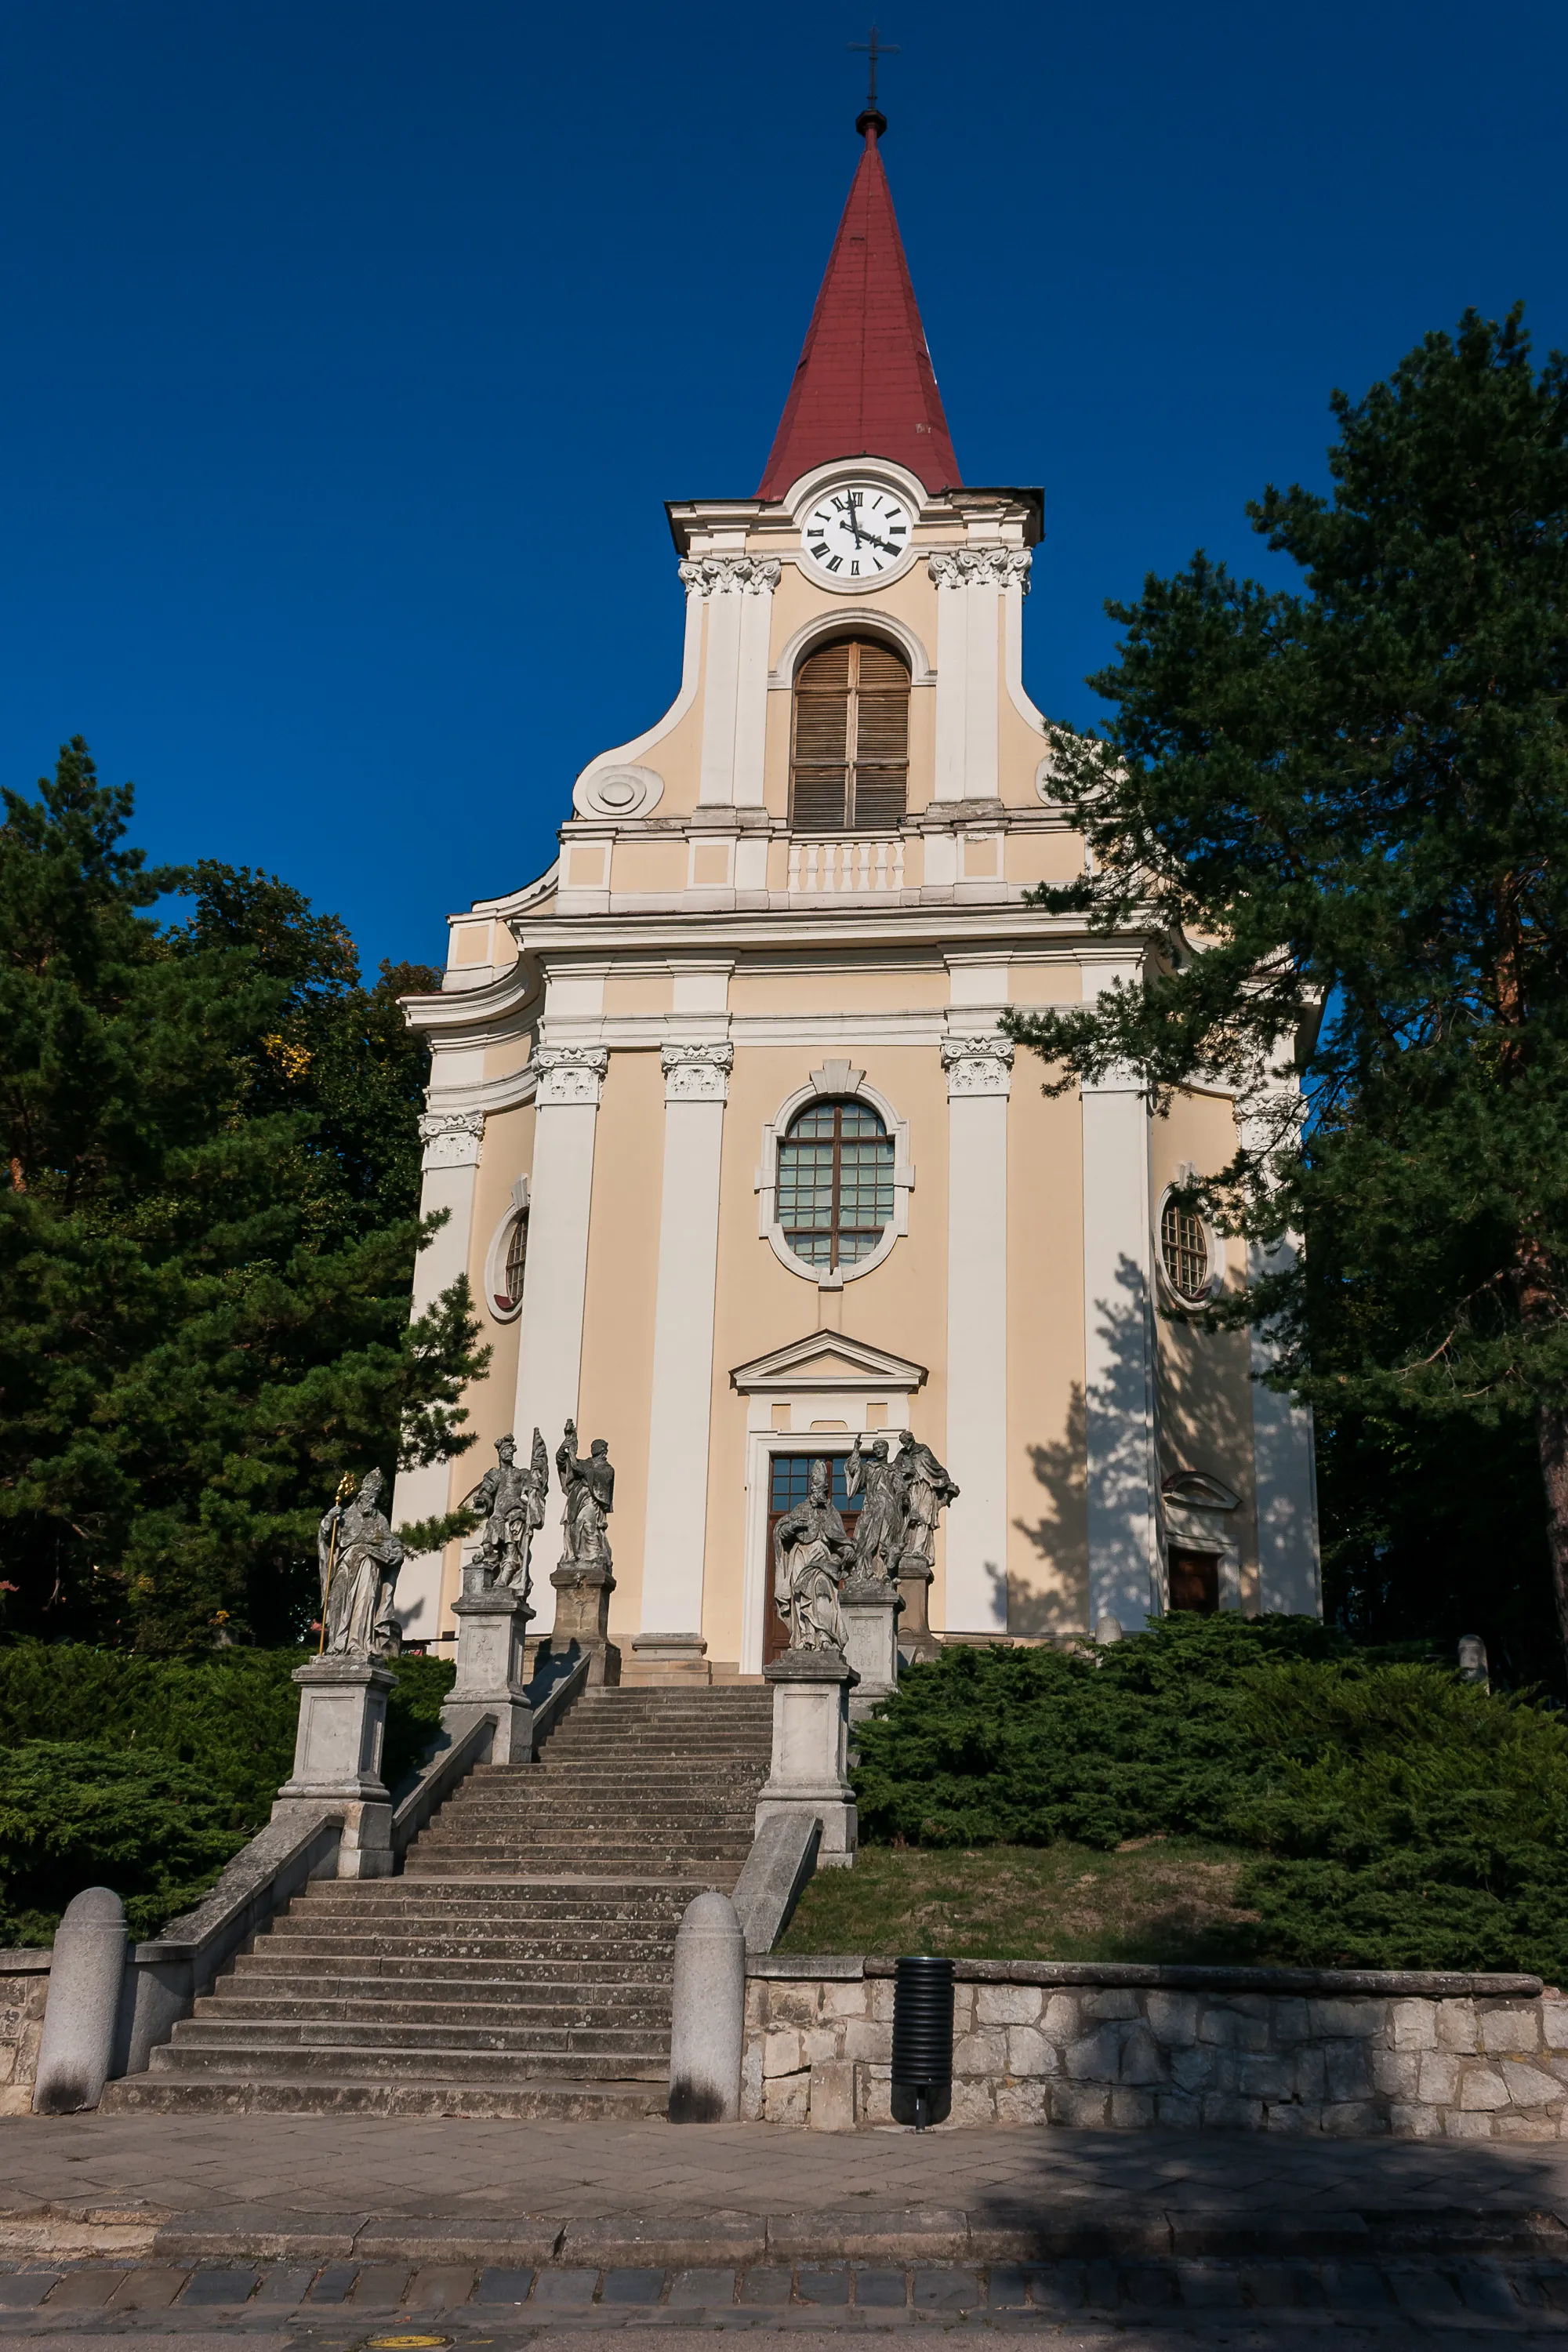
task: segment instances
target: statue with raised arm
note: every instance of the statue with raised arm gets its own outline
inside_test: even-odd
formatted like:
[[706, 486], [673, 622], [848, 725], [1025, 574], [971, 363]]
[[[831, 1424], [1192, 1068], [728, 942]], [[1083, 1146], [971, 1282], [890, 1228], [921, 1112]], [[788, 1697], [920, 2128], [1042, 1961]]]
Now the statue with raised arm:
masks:
[[363, 1661], [399, 1654], [401, 1632], [391, 1612], [395, 1581], [405, 1549], [379, 1507], [383, 1474], [372, 1469], [351, 1499], [336, 1501], [320, 1521], [319, 1540], [324, 1655]]
[[545, 1521], [548, 1489], [548, 1454], [540, 1432], [535, 1428], [531, 1465], [526, 1470], [517, 1465], [515, 1438], [509, 1434], [497, 1441], [498, 1464], [487, 1472], [466, 1499], [464, 1507], [482, 1513], [486, 1523], [477, 1559], [488, 1582], [521, 1592], [526, 1601], [531, 1586], [530, 1564], [532, 1538]]
[[574, 1421], [569, 1419], [554, 1459], [564, 1498], [563, 1519], [563, 1545], [562, 1566], [584, 1565], [612, 1569], [612, 1556], [605, 1522], [613, 1508], [615, 1472], [608, 1459], [607, 1440], [594, 1440], [586, 1459], [576, 1455], [577, 1433]]
[[856, 1577], [889, 1582], [897, 1573], [904, 1508], [894, 1465], [889, 1462], [887, 1440], [878, 1437], [864, 1451], [858, 1434], [846, 1462], [845, 1487], [849, 1495], [863, 1494], [864, 1500], [855, 1526], [853, 1540], [853, 1572]]
[[811, 1463], [806, 1502], [784, 1514], [775, 1527], [773, 1539], [775, 1609], [790, 1628], [790, 1649], [799, 1651], [844, 1650], [846, 1636], [838, 1599], [840, 1567], [852, 1549], [841, 1517], [832, 1502], [828, 1463], [820, 1457]]
[[900, 1449], [891, 1468], [901, 1513], [901, 1527], [898, 1540], [895, 1574], [909, 1577], [930, 1576], [933, 1570], [936, 1529], [942, 1509], [957, 1497], [959, 1489], [930, 1447], [919, 1442], [907, 1428], [900, 1433]]

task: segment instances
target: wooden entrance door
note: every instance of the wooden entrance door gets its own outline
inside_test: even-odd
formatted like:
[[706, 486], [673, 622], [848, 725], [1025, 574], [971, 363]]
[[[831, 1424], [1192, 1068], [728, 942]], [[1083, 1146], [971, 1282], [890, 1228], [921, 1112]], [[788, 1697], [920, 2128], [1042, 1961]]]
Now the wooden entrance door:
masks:
[[764, 1664], [782, 1654], [788, 1644], [788, 1625], [778, 1614], [773, 1602], [773, 1532], [783, 1514], [806, 1501], [811, 1465], [817, 1458], [829, 1459], [832, 1475], [832, 1499], [851, 1535], [862, 1498], [846, 1494], [844, 1454], [819, 1456], [814, 1454], [773, 1454], [770, 1459], [770, 1485], [765, 1557]]
[[1173, 1547], [1168, 1553], [1169, 1609], [1201, 1613], [1217, 1613], [1219, 1607], [1219, 1559], [1216, 1555]]

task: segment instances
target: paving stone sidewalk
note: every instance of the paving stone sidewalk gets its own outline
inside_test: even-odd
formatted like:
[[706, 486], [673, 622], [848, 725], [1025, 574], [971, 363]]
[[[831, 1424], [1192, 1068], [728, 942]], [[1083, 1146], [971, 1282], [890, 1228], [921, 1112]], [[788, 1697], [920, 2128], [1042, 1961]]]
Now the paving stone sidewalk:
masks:
[[1350, 2258], [1360, 2251], [1554, 2253], [1568, 2247], [1568, 2160], [1552, 2143], [1352, 2141], [1248, 2134], [1016, 2130], [816, 2134], [761, 2125], [702, 2126], [249, 2116], [228, 2117], [142, 2116], [0, 2120], [0, 2258], [343, 2261], [612, 2268], [646, 2263], [669, 2270], [838, 2260], [896, 2263], [1248, 2253]]
[[1271, 2344], [1303, 2328], [1382, 2347], [1525, 2337], [1561, 2346], [1568, 2335], [1568, 2262], [1493, 2262], [1454, 2257], [1422, 2262], [1093, 2261], [1043, 2264], [924, 2265], [812, 2263], [669, 2271], [650, 2265], [527, 2268], [397, 2263], [29, 2265], [0, 2271], [0, 2336], [46, 2344], [54, 2352], [127, 2338], [139, 2351], [248, 2348], [255, 2352], [437, 2352], [437, 2347], [540, 2347], [558, 2333], [565, 2348], [586, 2329], [655, 2327], [668, 2347], [684, 2329], [744, 2329], [802, 2351], [813, 2334], [935, 2327], [1057, 2344], [1199, 2337], [1215, 2345]]

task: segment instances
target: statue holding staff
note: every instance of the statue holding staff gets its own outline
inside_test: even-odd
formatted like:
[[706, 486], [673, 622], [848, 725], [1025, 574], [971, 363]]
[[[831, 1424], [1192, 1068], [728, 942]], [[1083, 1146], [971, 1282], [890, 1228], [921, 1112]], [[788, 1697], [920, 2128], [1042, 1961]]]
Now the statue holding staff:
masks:
[[391, 1612], [395, 1580], [405, 1552], [378, 1505], [384, 1482], [380, 1470], [371, 1470], [346, 1503], [341, 1495], [320, 1522], [318, 1549], [321, 1583], [322, 1654], [364, 1661], [400, 1654], [400, 1629]]
[[534, 1430], [531, 1465], [526, 1471], [517, 1465], [515, 1439], [509, 1433], [497, 1442], [498, 1464], [482, 1476], [463, 1505], [484, 1514], [486, 1524], [477, 1559], [489, 1582], [521, 1592], [525, 1601], [531, 1586], [531, 1553], [533, 1536], [545, 1521], [548, 1487], [549, 1455], [539, 1430]]
[[841, 1517], [832, 1503], [829, 1465], [822, 1457], [811, 1463], [806, 1502], [784, 1514], [773, 1529], [774, 1608], [790, 1627], [790, 1649], [799, 1651], [845, 1650], [846, 1633], [838, 1599], [840, 1565], [852, 1549]]
[[864, 1451], [858, 1434], [846, 1462], [845, 1487], [849, 1495], [863, 1493], [864, 1500], [857, 1520], [853, 1540], [854, 1575], [886, 1581], [896, 1574], [904, 1510], [894, 1467], [889, 1462], [887, 1441], [879, 1437]]
[[568, 1419], [556, 1457], [557, 1475], [563, 1493], [563, 1568], [585, 1565], [612, 1569], [612, 1557], [605, 1523], [613, 1508], [615, 1472], [608, 1459], [607, 1440], [594, 1440], [587, 1458], [576, 1455], [577, 1434], [574, 1421]]

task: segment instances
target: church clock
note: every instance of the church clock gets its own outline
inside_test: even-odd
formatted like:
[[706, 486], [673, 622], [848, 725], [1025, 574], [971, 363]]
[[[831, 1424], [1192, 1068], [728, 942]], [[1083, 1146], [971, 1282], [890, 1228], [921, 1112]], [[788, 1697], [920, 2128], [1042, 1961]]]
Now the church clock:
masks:
[[821, 498], [809, 511], [803, 525], [803, 547], [813, 568], [841, 584], [857, 580], [870, 582], [887, 573], [900, 562], [910, 545], [913, 520], [907, 504], [892, 490], [880, 485], [862, 482], [844, 484]]

